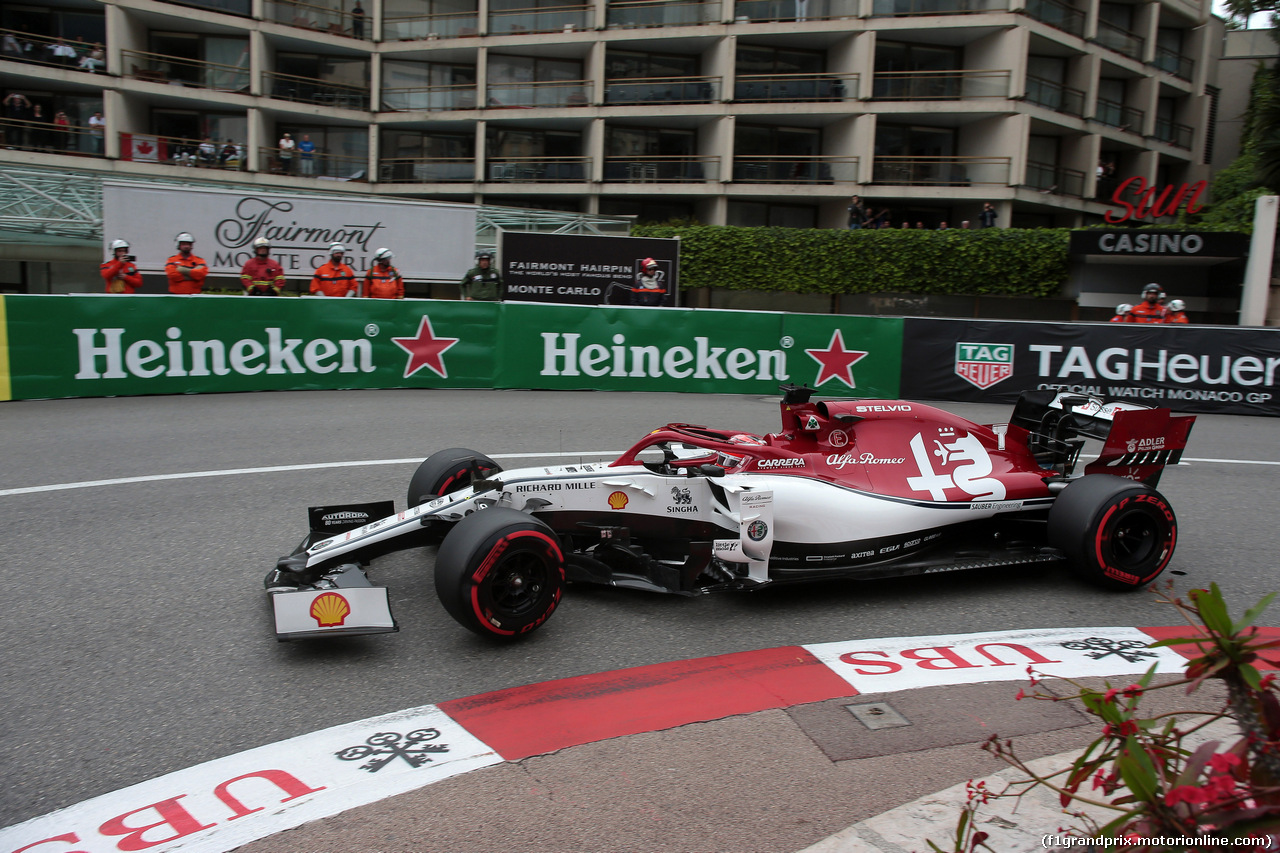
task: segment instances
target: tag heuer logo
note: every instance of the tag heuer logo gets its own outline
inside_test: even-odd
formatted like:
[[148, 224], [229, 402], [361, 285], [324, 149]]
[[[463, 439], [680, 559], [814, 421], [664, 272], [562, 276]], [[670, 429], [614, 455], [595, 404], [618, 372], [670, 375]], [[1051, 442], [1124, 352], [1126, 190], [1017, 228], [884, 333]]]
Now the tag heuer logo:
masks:
[[957, 344], [954, 373], [980, 389], [986, 389], [1011, 377], [1013, 373], [1014, 355], [1014, 348], [1013, 344], [995, 343], [966, 343], [962, 342]]

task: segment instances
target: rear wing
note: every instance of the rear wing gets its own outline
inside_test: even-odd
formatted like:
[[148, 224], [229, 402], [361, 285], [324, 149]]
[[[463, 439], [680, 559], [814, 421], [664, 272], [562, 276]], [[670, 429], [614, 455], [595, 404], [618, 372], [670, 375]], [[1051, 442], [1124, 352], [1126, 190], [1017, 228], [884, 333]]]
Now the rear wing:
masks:
[[1099, 456], [1085, 467], [1084, 474], [1107, 473], [1157, 486], [1165, 465], [1178, 464], [1196, 416], [1174, 415], [1169, 409], [1148, 407], [1120, 401], [1106, 401], [1097, 397], [1049, 391], [1026, 391], [1020, 397], [1010, 422], [1029, 431], [1028, 443], [1040, 464], [1070, 476], [1083, 443], [1081, 437], [1098, 439], [1104, 443]]

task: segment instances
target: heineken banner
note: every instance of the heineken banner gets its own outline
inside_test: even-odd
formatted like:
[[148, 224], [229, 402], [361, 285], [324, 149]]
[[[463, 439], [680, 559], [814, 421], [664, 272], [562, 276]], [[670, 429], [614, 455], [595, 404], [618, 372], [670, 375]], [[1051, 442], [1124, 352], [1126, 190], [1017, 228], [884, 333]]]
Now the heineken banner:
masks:
[[1060, 324], [932, 319], [907, 319], [904, 326], [903, 351], [910, 354], [909, 368], [903, 371], [902, 394], [908, 398], [985, 402], [1014, 401], [1022, 390], [1038, 388], [1071, 391], [1187, 412], [1280, 415], [1280, 329], [1247, 329], [1165, 325], [1111, 324]]
[[588, 305], [659, 304], [633, 302], [633, 290], [638, 287], [642, 261], [650, 257], [658, 262], [657, 284], [663, 288], [662, 306], [677, 305], [680, 241], [676, 239], [575, 235], [504, 231], [501, 236], [501, 260], [507, 301]]
[[0, 399], [19, 399], [270, 390], [410, 387], [580, 389], [775, 394], [780, 383], [807, 383], [826, 396], [897, 397], [901, 319], [599, 306], [595, 307], [423, 300], [248, 299], [235, 296], [29, 296], [0, 298], [8, 368], [0, 356]]

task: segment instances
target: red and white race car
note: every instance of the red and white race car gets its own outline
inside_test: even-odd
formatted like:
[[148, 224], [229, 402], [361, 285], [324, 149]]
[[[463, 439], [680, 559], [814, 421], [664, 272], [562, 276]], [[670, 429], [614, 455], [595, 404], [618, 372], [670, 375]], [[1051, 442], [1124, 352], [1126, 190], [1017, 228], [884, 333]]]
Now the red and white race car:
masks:
[[[484, 636], [514, 640], [538, 628], [555, 612], [568, 581], [689, 595], [818, 579], [905, 576], [999, 566], [1064, 562], [1087, 580], [1118, 590], [1141, 588], [1164, 571], [1178, 539], [1174, 511], [1155, 487], [1165, 466], [1178, 462], [1195, 419], [1160, 409], [1048, 391], [1024, 393], [1007, 424], [979, 425], [930, 405], [898, 400], [810, 401], [812, 390], [786, 385], [781, 403], [781, 430], [768, 436], [680, 423], [654, 430], [614, 461], [504, 471], [490, 458], [469, 449], [440, 450], [422, 463], [410, 482], [407, 509], [397, 513], [392, 502], [311, 508], [311, 534], [266, 577], [279, 639], [395, 631], [385, 589], [370, 585], [364, 570], [370, 559], [390, 551], [439, 542], [434, 582], [443, 607], [462, 625]], [[1087, 439], [1101, 441], [1098, 457], [1077, 474], [1077, 463]]]

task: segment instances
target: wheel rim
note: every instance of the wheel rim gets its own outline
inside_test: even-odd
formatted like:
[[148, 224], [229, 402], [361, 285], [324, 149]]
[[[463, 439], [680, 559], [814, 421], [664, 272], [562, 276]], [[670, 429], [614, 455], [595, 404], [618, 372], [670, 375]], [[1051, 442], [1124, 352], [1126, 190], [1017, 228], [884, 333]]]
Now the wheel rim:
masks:
[[490, 573], [481, 586], [481, 594], [485, 603], [500, 620], [518, 619], [538, 609], [550, 581], [550, 568], [545, 560], [536, 554], [525, 552], [510, 555]]
[[1165, 527], [1160, 518], [1142, 509], [1135, 509], [1122, 513], [1108, 526], [1107, 537], [1112, 563], [1118, 568], [1141, 574], [1143, 570], [1158, 562], [1164, 551]]

